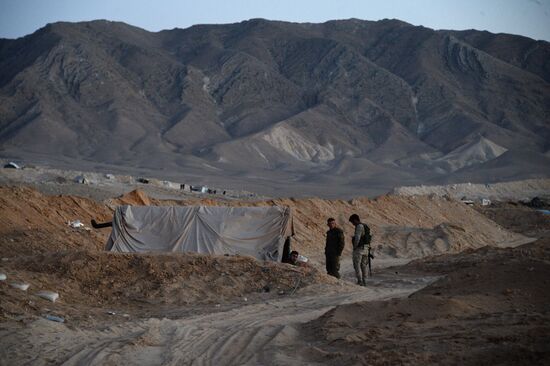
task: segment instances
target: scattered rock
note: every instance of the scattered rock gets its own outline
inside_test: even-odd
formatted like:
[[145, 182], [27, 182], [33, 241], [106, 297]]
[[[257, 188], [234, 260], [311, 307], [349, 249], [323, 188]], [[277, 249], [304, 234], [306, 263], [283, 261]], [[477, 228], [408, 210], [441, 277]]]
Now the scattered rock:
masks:
[[28, 283], [16, 282], [12, 282], [11, 284], [10, 282], [10, 286], [14, 288], [22, 290], [22, 291], [26, 291], [28, 289], [30, 285]]
[[40, 291], [35, 295], [37, 296], [50, 301], [54, 302], [59, 298], [59, 294], [57, 292], [49, 291]]

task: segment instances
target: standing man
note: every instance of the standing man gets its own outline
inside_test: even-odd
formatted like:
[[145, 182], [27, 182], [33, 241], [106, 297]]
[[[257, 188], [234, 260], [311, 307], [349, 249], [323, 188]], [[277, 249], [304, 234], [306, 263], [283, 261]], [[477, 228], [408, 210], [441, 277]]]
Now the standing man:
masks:
[[371, 239], [370, 228], [365, 224], [361, 223], [359, 216], [356, 213], [350, 216], [349, 220], [355, 227], [355, 231], [352, 240], [353, 250], [352, 259], [358, 285], [365, 286], [366, 284], [368, 256]]
[[327, 221], [327, 225], [329, 229], [326, 233], [326, 244], [325, 248], [326, 264], [327, 275], [328, 274], [337, 278], [340, 278], [339, 270], [340, 268], [340, 257], [345, 246], [344, 233], [342, 229], [338, 227], [334, 218], [329, 218]]

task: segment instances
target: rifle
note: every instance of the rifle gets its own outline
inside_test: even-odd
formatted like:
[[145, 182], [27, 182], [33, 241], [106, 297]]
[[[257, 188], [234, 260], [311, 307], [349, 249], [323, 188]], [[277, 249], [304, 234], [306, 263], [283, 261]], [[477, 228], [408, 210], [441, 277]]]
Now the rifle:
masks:
[[372, 277], [372, 268], [371, 259], [374, 259], [374, 257], [371, 253], [371, 247], [369, 244], [368, 249], [368, 255], [367, 253], [368, 259], [368, 263], [369, 277]]
[[108, 227], [112, 227], [112, 222], [101, 223], [97, 223], [93, 218], [91, 221], [92, 228], [98, 229]]

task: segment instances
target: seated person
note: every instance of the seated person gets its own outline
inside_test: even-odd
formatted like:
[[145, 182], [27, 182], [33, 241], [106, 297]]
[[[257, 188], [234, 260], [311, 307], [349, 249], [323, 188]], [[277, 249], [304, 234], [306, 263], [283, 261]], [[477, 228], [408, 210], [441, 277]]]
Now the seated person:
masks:
[[308, 259], [304, 256], [300, 255], [297, 251], [293, 251], [290, 253], [289, 262], [291, 264], [297, 266], [303, 266], [303, 267], [307, 266], [307, 263]]

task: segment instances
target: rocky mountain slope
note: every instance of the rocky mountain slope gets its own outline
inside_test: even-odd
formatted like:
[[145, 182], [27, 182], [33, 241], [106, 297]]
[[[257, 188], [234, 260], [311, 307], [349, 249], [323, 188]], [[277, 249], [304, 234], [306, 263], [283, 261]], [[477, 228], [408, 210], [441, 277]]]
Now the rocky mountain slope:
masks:
[[494, 181], [548, 176], [550, 169], [550, 43], [517, 36], [474, 31], [436, 31], [395, 20], [373, 22], [354, 19], [314, 24], [299, 24], [255, 19], [235, 24], [202, 25], [153, 33], [122, 23], [103, 21], [51, 24], [24, 38], [0, 41], [0, 156], [54, 163], [60, 165], [152, 170], [162, 177], [193, 177], [241, 187], [258, 190], [270, 194], [366, 194], [395, 186], [429, 182]]

